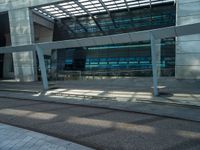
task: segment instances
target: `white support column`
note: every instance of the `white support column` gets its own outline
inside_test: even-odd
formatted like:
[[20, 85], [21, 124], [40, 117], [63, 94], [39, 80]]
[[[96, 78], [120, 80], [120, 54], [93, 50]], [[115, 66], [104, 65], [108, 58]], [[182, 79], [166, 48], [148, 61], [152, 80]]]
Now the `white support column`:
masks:
[[154, 96], [158, 96], [159, 92], [158, 94], [158, 76], [157, 61], [157, 55], [156, 44], [156, 40], [152, 32], [151, 34], [151, 50], [152, 64], [153, 80], [153, 92]]
[[44, 90], [48, 90], [48, 82], [46, 70], [44, 57], [44, 53], [42, 49], [38, 46], [36, 44], [36, 49], [38, 56], [39, 64], [41, 72], [42, 79]]

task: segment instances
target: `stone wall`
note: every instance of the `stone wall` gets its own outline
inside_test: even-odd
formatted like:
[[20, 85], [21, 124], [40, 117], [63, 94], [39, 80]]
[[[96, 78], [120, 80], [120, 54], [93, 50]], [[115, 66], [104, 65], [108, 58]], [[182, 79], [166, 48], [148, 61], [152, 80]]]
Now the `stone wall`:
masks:
[[[11, 40], [12, 46], [24, 45], [28, 44], [32, 44], [34, 41], [33, 27], [33, 23], [31, 19], [31, 14], [32, 14], [29, 9], [30, 8], [20, 8], [22, 9], [10, 10], [9, 12], [10, 32], [11, 36]], [[13, 53], [13, 61], [14, 65], [15, 79], [19, 81], [35, 81], [36, 77], [36, 59], [35, 52], [22, 52], [18, 53]]]
[[[200, 79], [200, 34], [196, 34], [196, 35], [185, 36], [177, 38], [176, 51], [176, 70], [175, 74], [177, 79]], [[200, 0], [178, 0], [177, 3], [177, 25], [182, 25], [195, 23], [200, 22]]]

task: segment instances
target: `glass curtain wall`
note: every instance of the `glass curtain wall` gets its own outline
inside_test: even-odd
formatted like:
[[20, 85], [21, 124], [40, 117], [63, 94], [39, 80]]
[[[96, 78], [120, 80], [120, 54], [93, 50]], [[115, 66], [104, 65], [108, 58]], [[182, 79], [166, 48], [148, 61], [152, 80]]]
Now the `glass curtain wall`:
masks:
[[[79, 48], [67, 49], [57, 50], [57, 68], [58, 72], [67, 71], [81, 71], [86, 74], [94, 74], [95, 72], [99, 72], [103, 73], [107, 76], [112, 76], [113, 74], [121, 76], [151, 76], [152, 74], [151, 70], [152, 66], [151, 59], [151, 48], [149, 42], [141, 42], [139, 43], [132, 43], [116, 45], [108, 45], [96, 47], [91, 47]], [[158, 62], [158, 65], [161, 69], [161, 76], [174, 76], [175, 56], [175, 46], [174, 39], [166, 39], [161, 41], [161, 45], [160, 62]]]
[[[113, 45], [108, 45], [100, 46], [75, 48], [71, 49], [66, 49], [54, 51], [57, 57], [53, 62], [52, 66], [56, 67], [57, 73], [65, 71], [81, 71], [83, 75], [88, 75], [93, 74], [96, 72], [100, 72], [107, 76], [109, 76], [117, 73], [121, 76], [148, 76], [152, 75], [151, 68], [151, 49], [149, 41], [143, 41], [145, 42], [132, 43]], [[77, 38], [96, 36], [103, 35], [109, 35], [119, 33], [124, 33], [134, 31], [139, 31], [159, 28], [171, 26], [175, 26], [175, 5], [159, 5], [151, 8], [147, 7], [132, 10], [129, 12], [124, 10], [122, 11], [115, 12], [110, 16], [107, 14], [101, 14], [94, 16], [99, 26], [98, 26], [91, 17], [84, 16], [78, 17], [76, 21], [73, 18], [61, 19], [64, 24], [62, 27], [59, 23], [56, 24], [55, 29], [54, 36], [54, 40], [63, 40]], [[173, 38], [171, 39], [163, 39], [161, 43], [161, 56], [159, 64], [161, 71], [162, 76], [174, 76], [175, 56], [175, 39]], [[100, 31], [99, 25], [102, 29]]]
[[[97, 23], [90, 17], [86, 16], [78, 17], [75, 21], [74, 18], [68, 18], [62, 19], [62, 24], [61, 22], [57, 22], [55, 26], [54, 39], [55, 41], [59, 40], [87, 37], [102, 35], [108, 35], [112, 34], [129, 32], [134, 31], [138, 31], [159, 28], [164, 27], [171, 26], [175, 25], [175, 6], [173, 5], [165, 5], [163, 6], [158, 6], [150, 8], [142, 8], [133, 10], [129, 12], [124, 10], [123, 11], [113, 12], [110, 17], [110, 15], [103, 13], [105, 14], [99, 14], [94, 16]], [[97, 25], [98, 22], [98, 27]]]

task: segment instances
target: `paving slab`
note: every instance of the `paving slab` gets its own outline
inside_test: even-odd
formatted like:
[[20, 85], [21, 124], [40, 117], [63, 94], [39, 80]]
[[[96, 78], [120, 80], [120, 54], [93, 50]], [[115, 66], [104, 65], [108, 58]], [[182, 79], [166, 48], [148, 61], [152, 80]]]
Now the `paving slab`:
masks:
[[0, 123], [0, 149], [3, 150], [92, 150], [92, 148], [89, 148], [75, 143], [57, 138], [43, 134], [20, 128], [4, 124]]
[[[72, 105], [61, 103], [53, 103], [42, 101], [44, 102], [25, 99], [18, 100], [10, 98], [0, 98], [0, 122], [29, 130], [22, 130], [23, 134], [15, 134], [5, 131], [3, 126], [0, 126], [0, 144], [2, 139], [13, 138], [9, 141], [14, 141], [19, 144], [16, 145], [16, 149], [22, 149], [20, 147], [25, 146], [25, 149], [29, 149], [34, 150], [33, 145], [36, 144], [36, 149], [42, 148], [43, 149], [56, 149], [58, 145], [64, 145], [61, 139], [74, 142], [79, 144], [99, 150], [200, 150], [200, 122], [171, 118], [162, 116], [139, 113], [104, 108], [90, 107], [78, 105]], [[1, 144], [3, 146], [8, 145], [8, 141]], [[12, 142], [8, 148], [9, 148], [16, 144]], [[17, 137], [22, 141], [13, 140]], [[13, 105], [6, 105], [6, 101]], [[52, 136], [57, 138], [52, 140]], [[37, 138], [44, 139], [38, 141]], [[49, 143], [51, 144], [42, 144], [45, 142]], [[82, 146], [77, 149], [82, 150]], [[50, 139], [45, 137], [49, 135]]]

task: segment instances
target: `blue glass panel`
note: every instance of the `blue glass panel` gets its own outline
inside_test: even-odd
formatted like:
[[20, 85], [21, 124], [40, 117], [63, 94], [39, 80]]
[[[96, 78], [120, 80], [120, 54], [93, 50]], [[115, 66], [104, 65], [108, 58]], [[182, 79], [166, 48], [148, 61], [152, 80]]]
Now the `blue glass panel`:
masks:
[[65, 61], [65, 65], [66, 64], [68, 65], [73, 64], [73, 60], [71, 59], [66, 59]]

